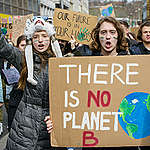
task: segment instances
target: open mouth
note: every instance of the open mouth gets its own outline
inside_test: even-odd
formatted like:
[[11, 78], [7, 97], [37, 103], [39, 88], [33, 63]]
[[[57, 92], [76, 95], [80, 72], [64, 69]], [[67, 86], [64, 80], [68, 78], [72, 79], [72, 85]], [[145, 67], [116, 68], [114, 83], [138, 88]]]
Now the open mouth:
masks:
[[109, 41], [107, 41], [105, 45], [107, 49], [108, 48], [111, 48], [111, 42]]
[[44, 48], [44, 44], [39, 44], [38, 47], [39, 49], [43, 49]]

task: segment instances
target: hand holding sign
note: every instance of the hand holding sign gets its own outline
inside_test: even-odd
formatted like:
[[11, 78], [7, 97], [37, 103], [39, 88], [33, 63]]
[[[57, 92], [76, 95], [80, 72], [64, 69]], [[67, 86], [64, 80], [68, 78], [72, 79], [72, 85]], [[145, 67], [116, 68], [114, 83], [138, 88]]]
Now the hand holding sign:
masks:
[[53, 124], [51, 119], [50, 116], [46, 116], [44, 120], [46, 122], [47, 128], [48, 133], [51, 133], [53, 129]]
[[75, 39], [74, 36], [71, 36], [71, 40], [68, 42], [71, 44], [71, 48], [72, 50], [75, 49], [76, 46], [78, 46], [78, 44]]

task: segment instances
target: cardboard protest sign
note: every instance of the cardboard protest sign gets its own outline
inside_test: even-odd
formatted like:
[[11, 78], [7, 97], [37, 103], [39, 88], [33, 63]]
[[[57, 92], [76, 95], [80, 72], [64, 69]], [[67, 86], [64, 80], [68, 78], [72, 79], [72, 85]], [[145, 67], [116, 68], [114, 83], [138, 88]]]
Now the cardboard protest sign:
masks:
[[149, 76], [150, 72], [149, 68], [150, 60], [150, 56], [119, 56], [115, 57], [107, 56], [95, 57], [54, 58], [49, 58], [49, 69], [50, 77], [49, 75], [50, 87], [50, 112], [54, 127], [51, 138], [51, 143], [53, 146], [68, 147], [96, 146], [97, 147], [111, 147], [145, 145], [150, 146], [150, 118], [149, 120], [150, 112], [150, 95]]
[[71, 40], [71, 36], [73, 35], [78, 43], [87, 44], [89, 44], [91, 41], [91, 34], [90, 34], [93, 28], [96, 26], [97, 22], [97, 16], [93, 16], [77, 12], [70, 11], [62, 9], [60, 9], [56, 8], [54, 11], [54, 15], [53, 20], [56, 31], [56, 37], [59, 39], [70, 41]]
[[114, 9], [112, 4], [108, 4], [108, 5], [103, 6], [100, 8], [101, 16], [102, 17], [107, 17], [108, 16], [115, 17], [115, 14]]
[[26, 25], [26, 21], [29, 17], [30, 20], [33, 16], [33, 14], [31, 14], [29, 15], [24, 16], [17, 18], [19, 17], [15, 17], [14, 19], [13, 26], [12, 36], [12, 40], [16, 46], [17, 39], [20, 35], [24, 34], [24, 29]]
[[12, 15], [0, 14], [0, 28], [6, 28], [7, 30], [7, 35], [6, 33], [5, 37], [11, 39], [12, 37], [12, 27], [13, 19]]

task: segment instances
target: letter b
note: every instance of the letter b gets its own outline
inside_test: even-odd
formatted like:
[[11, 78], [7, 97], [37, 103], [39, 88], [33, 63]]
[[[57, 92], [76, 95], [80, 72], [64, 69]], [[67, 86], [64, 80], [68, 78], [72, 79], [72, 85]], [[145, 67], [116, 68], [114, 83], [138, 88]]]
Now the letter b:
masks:
[[[83, 146], [88, 147], [96, 146], [98, 144], [98, 140], [95, 136], [94, 138], [94, 132], [90, 131], [84, 131], [83, 134]], [[91, 143], [90, 141], [90, 144], [86, 144], [86, 140], [92, 140], [96, 142]]]

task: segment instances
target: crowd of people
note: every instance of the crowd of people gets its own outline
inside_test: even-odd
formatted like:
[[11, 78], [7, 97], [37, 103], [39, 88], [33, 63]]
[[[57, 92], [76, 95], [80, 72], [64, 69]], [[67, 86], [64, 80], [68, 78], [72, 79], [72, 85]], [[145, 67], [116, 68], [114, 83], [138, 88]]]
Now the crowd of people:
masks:
[[[128, 23], [123, 20], [119, 21], [112, 17], [105, 17], [100, 19], [97, 24], [93, 29], [91, 33], [92, 41], [90, 45], [78, 44], [74, 36], [70, 37], [70, 42], [63, 40], [55, 38], [55, 31], [52, 24], [50, 24], [40, 17], [35, 18], [37, 19], [31, 20], [27, 20], [27, 22], [24, 35], [22, 35], [18, 38], [16, 46], [5, 38], [5, 36], [1, 32], [0, 39], [0, 57], [3, 62], [7, 62], [9, 64], [9, 68], [13, 66], [18, 70], [20, 77], [18, 81], [11, 84], [12, 87], [8, 94], [9, 95], [8, 106], [8, 122], [9, 134], [5, 150], [43, 150], [66, 149], [68, 148], [51, 147], [50, 140], [50, 135], [53, 130], [53, 123], [50, 116], [49, 111], [49, 93], [48, 70], [48, 58], [53, 57], [63, 57], [96, 56], [108, 56], [131, 55], [150, 55], [150, 22], [146, 21], [141, 24], [139, 28], [137, 36], [131, 32], [130, 32]], [[119, 147], [97, 148], [81, 148], [87, 150], [93, 149], [102, 150], [117, 150], [119, 149], [124, 150], [128, 149], [139, 150], [143, 150], [148, 148], [140, 146], [141, 147]]]

